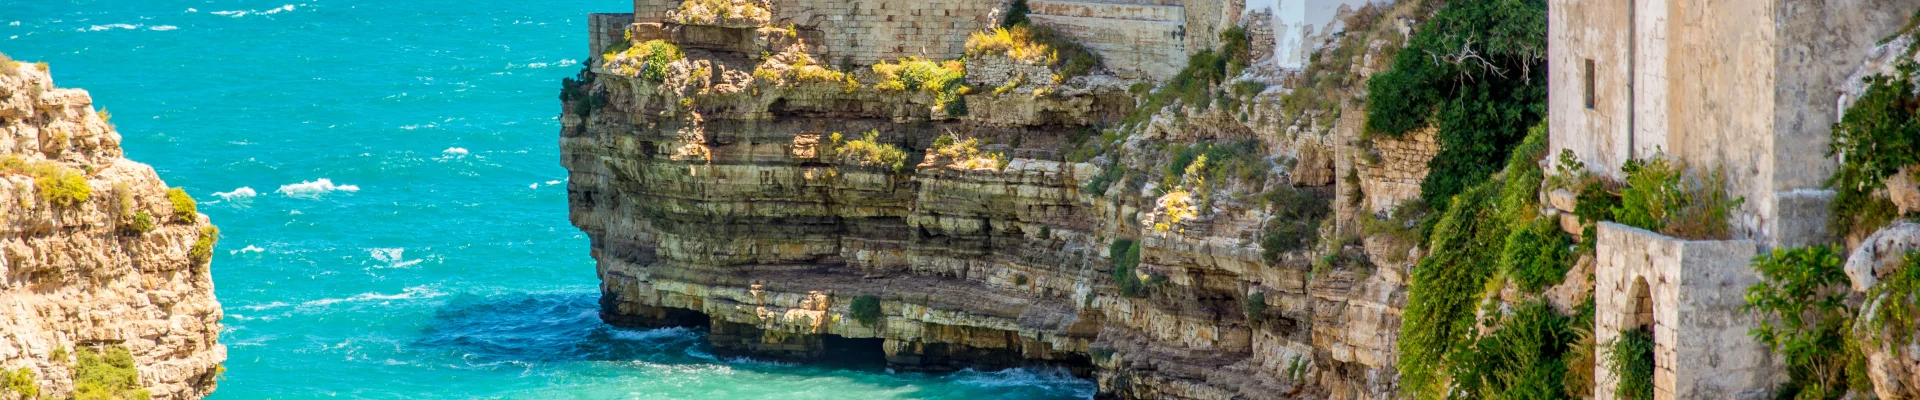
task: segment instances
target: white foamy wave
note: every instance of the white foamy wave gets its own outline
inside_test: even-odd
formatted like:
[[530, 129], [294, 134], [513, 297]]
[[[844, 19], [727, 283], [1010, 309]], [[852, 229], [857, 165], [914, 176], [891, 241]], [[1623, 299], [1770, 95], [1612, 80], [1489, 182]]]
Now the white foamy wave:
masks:
[[162, 25], [158, 26], [148, 27], [149, 30], [158, 31], [170, 31], [180, 29], [176, 26], [170, 25]]
[[1093, 383], [1074, 377], [1070, 372], [1060, 368], [1041, 369], [1037, 368], [1014, 368], [991, 372], [981, 372], [970, 369], [964, 369], [951, 375], [955, 383], [978, 387], [993, 388], [1018, 387], [1043, 387], [1050, 391], [1057, 390], [1072, 391], [1078, 397], [1091, 397], [1094, 393]]
[[20, 21], [13, 21], [8, 25], [11, 26], [20, 26]]
[[559, 180], [550, 180], [545, 183], [545, 184], [550, 185], [557, 185], [561, 183], [561, 181]]
[[406, 260], [403, 255], [405, 248], [375, 248], [370, 250], [372, 258], [387, 263], [387, 268], [405, 268], [419, 263], [423, 261], [422, 259]]
[[381, 302], [397, 300], [424, 299], [441, 296], [445, 294], [423, 286], [415, 286], [404, 289], [402, 293], [388, 294], [370, 292], [355, 295], [347, 298], [327, 298], [309, 301], [302, 303], [303, 306], [325, 306], [345, 302]]
[[199, 11], [195, 8], [189, 8], [184, 12], [191, 13], [195, 13]]
[[87, 31], [101, 31], [117, 29], [125, 29], [129, 30], [141, 27], [141, 25], [123, 24], [109, 24], [107, 25], [93, 25], [88, 28]]
[[237, 250], [230, 251], [230, 254], [250, 253], [259, 253], [264, 252], [264, 249], [253, 245], [249, 245], [244, 248]]
[[360, 188], [356, 185], [335, 185], [330, 179], [322, 178], [312, 181], [306, 181], [296, 184], [281, 185], [276, 191], [290, 197], [315, 198], [328, 193], [336, 191], [357, 192]]
[[212, 195], [228, 200], [232, 200], [248, 198], [256, 196], [257, 192], [249, 187], [241, 187], [228, 192], [216, 192]]
[[250, 15], [268, 15], [277, 14], [282, 12], [293, 11], [297, 6], [289, 4], [280, 7], [264, 10], [249, 10], [241, 11], [237, 10], [223, 11], [219, 11], [213, 12], [213, 14], [238, 18]]
[[789, 366], [796, 365], [791, 363], [778, 361], [756, 359], [747, 357], [730, 357], [725, 360], [726, 363], [737, 364], [749, 364], [771, 366]]
[[663, 339], [690, 339], [695, 338], [699, 335], [686, 327], [671, 327], [669, 328], [663, 328], [644, 330], [632, 330], [616, 329], [611, 332], [611, 336], [615, 339], [637, 341], [655, 341]]
[[443, 156], [453, 157], [464, 156], [469, 154], [469, 150], [459, 147], [452, 147], [442, 151]]
[[239, 308], [251, 311], [255, 311], [271, 309], [288, 306], [291, 304], [277, 301], [268, 303], [243, 306]]

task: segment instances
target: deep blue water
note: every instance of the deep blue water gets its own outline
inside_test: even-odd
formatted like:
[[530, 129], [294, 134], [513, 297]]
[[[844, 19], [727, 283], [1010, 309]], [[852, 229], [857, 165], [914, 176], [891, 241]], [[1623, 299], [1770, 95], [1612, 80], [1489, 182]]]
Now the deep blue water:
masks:
[[224, 234], [211, 269], [226, 313], [227, 372], [215, 399], [304, 398], [1077, 398], [1090, 396], [1092, 385], [1054, 371], [1028, 370], [921, 375], [716, 358], [707, 353], [702, 334], [682, 329], [628, 330], [604, 326], [596, 316], [597, 283], [585, 236], [566, 222], [565, 171], [557, 165], [558, 80], [576, 73], [586, 52], [586, 13], [630, 8], [625, 1], [393, 0], [288, 2], [284, 0], [138, 1], [0, 0], [0, 51], [22, 61], [48, 61], [59, 86], [86, 88], [113, 116], [129, 158], [153, 165], [164, 179], [192, 193]]

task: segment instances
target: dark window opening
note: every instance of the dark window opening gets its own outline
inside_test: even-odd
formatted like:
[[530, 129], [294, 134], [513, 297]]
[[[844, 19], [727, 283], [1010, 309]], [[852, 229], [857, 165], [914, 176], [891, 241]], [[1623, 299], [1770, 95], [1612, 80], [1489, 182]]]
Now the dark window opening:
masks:
[[1595, 65], [1594, 61], [1590, 59], [1586, 59], [1583, 64], [1584, 86], [1584, 107], [1590, 110], [1594, 109], [1596, 104], [1596, 86]]

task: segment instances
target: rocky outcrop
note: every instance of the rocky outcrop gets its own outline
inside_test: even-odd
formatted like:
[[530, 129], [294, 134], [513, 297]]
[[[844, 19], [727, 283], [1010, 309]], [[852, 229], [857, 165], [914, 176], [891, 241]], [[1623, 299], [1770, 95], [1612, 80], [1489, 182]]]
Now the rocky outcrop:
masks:
[[[83, 348], [126, 348], [134, 358], [140, 384], [156, 399], [201, 398], [213, 391], [227, 349], [217, 341], [222, 313], [213, 291], [207, 263], [215, 231], [204, 216], [171, 202], [166, 185], [151, 167], [123, 158], [118, 135], [84, 90], [55, 88], [44, 65], [15, 64], [0, 57], [0, 158], [0, 244], [0, 341], [0, 371], [30, 371], [42, 395], [62, 397], [75, 386], [75, 355]], [[0, 399], [11, 395], [0, 388]]]
[[[950, 370], [964, 367], [1059, 366], [1096, 380], [1103, 395], [1130, 398], [1389, 398], [1396, 390], [1395, 345], [1411, 262], [1404, 247], [1370, 258], [1366, 243], [1318, 221], [1286, 221], [1264, 193], [1295, 192], [1319, 201], [1352, 189], [1337, 176], [1351, 175], [1346, 143], [1357, 125], [1334, 130], [1333, 119], [1274, 116], [1255, 109], [1276, 104], [1284, 92], [1222, 93], [1212, 107], [1175, 104], [1119, 128], [1151, 83], [1105, 75], [1052, 79], [1056, 71], [987, 54], [965, 59], [969, 88], [947, 94], [885, 87], [879, 68], [824, 69], [807, 38], [833, 26], [713, 27], [649, 20], [641, 12], [622, 48], [657, 39], [677, 44], [686, 57], [663, 65], [616, 53], [567, 84], [560, 142], [573, 223], [589, 235], [602, 284], [603, 319], [624, 326], [705, 326], [717, 351], [806, 360], [868, 353], [900, 370]], [[1165, 173], [1179, 153], [1202, 146], [1220, 151], [1206, 165], [1243, 165], [1212, 184], [1185, 183]], [[1285, 251], [1262, 252], [1270, 225], [1307, 222], [1305, 245]], [[1163, 193], [1189, 190], [1200, 208], [1179, 216]], [[691, 33], [725, 28], [741, 33], [726, 40], [695, 39]], [[904, 149], [904, 160], [894, 164], [882, 148]]]
[[1852, 330], [1866, 360], [1865, 373], [1872, 382], [1875, 394], [1881, 399], [1902, 399], [1920, 396], [1920, 337], [1911, 328], [1891, 321], [1901, 320], [1912, 321], [1913, 315], [1897, 315], [1903, 311], [1910, 314], [1915, 308], [1913, 273], [1902, 269], [1914, 268], [1920, 256], [1920, 222], [1896, 222], [1875, 232], [1864, 240], [1848, 257], [1844, 267], [1856, 293], [1864, 294], [1864, 300]]

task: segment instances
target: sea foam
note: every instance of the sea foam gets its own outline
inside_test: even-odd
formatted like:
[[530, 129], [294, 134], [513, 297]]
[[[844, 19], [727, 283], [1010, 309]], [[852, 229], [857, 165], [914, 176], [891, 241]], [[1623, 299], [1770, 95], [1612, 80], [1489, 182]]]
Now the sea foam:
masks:
[[295, 184], [282, 185], [276, 191], [290, 197], [315, 198], [336, 191], [357, 192], [360, 188], [355, 185], [336, 185], [328, 178], [322, 178], [312, 181], [305, 181]]
[[249, 198], [257, 195], [257, 192], [249, 187], [241, 187], [228, 192], [216, 192], [212, 195], [228, 200], [233, 200]]

